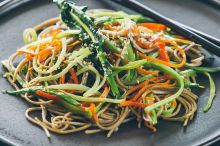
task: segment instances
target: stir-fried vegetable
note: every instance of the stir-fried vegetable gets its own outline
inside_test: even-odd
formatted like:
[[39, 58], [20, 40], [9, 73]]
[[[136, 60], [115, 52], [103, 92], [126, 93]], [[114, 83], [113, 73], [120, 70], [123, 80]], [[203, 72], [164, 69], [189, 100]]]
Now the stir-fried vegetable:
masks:
[[81, 29], [81, 33], [79, 35], [80, 38], [86, 47], [89, 46], [93, 51], [97, 57], [101, 64], [106, 76], [109, 83], [111, 87], [113, 95], [119, 98], [120, 94], [116, 83], [112, 74], [111, 66], [106, 57], [106, 55], [103, 51], [103, 43], [104, 41], [98, 30], [95, 27], [94, 23], [85, 13], [86, 7], [78, 7], [73, 4], [74, 3], [63, 1], [65, 0], [60, 0], [56, 1], [56, 0], [55, 1], [62, 11], [61, 13], [61, 17], [64, 22], [71, 28], [79, 28]]

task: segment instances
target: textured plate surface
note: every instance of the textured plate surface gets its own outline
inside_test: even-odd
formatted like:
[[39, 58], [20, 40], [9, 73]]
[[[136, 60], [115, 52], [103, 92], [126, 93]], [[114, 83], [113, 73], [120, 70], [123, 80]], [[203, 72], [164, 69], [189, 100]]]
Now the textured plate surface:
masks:
[[[93, 135], [86, 135], [82, 132], [68, 135], [61, 135], [53, 134], [50, 140], [45, 135], [44, 131], [40, 128], [35, 126], [26, 120], [24, 116], [24, 112], [29, 105], [21, 99], [17, 97], [9, 96], [4, 94], [0, 94], [0, 138], [13, 144], [22, 145], [45, 146], [58, 146], [62, 145], [69, 146], [103, 146], [101, 145], [110, 146], [110, 145], [125, 146], [157, 145], [164, 146], [187, 145], [199, 145], [211, 140], [220, 134], [220, 106], [219, 108], [220, 102], [220, 77], [215, 76], [218, 91], [213, 105], [208, 113], [203, 113], [202, 110], [206, 103], [209, 92], [208, 87], [204, 90], [200, 90], [200, 97], [198, 101], [199, 108], [193, 121], [186, 127], [182, 127], [182, 123], [159, 121], [157, 133], [153, 134], [145, 128], [138, 129], [135, 122], [121, 126], [117, 133], [113, 134], [111, 138], [106, 138], [105, 133], [101, 133]], [[0, 18], [0, 60], [8, 58], [17, 48], [22, 46], [22, 33], [25, 28], [33, 26], [45, 20], [58, 15], [59, 11], [51, 1], [43, 0], [37, 0], [27, 5], [17, 8], [5, 16]], [[187, 0], [183, 1], [173, 0], [141, 0], [147, 5], [169, 17], [208, 33], [216, 37], [220, 37], [220, 12], [196, 1]], [[107, 6], [95, 0], [81, 1], [75, 1], [79, 4], [83, 4], [87, 5], [91, 8], [108, 8]], [[3, 72], [2, 66], [0, 69], [0, 89], [12, 89], [6, 80], [2, 78]], [[200, 82], [207, 86], [208, 81], [204, 76], [200, 76]]]

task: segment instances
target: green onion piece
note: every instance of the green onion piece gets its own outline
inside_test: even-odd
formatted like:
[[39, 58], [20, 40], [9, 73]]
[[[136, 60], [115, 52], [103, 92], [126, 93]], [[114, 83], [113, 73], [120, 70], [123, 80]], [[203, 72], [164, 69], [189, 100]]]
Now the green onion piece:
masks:
[[105, 39], [103, 44], [104, 48], [110, 50], [112, 52], [116, 53], [120, 53], [120, 50], [113, 44], [112, 44], [110, 40]]
[[206, 72], [214, 73], [215, 72], [219, 72], [220, 71], [220, 67], [196, 67], [190, 66], [186, 64], [187, 67], [196, 71], [197, 72], [203, 73]]
[[179, 73], [184, 76], [189, 76], [190, 77], [191, 76], [195, 76], [196, 75], [196, 71], [192, 69], [188, 69], [180, 72]]
[[78, 101], [91, 102], [99, 102], [103, 103], [101, 102], [116, 103], [120, 103], [124, 101], [124, 99], [116, 99], [106, 98], [92, 97], [86, 97], [75, 95], [68, 93], [64, 92], [66, 93], [62, 92], [57, 92], [56, 95], [58, 95], [58, 96], [63, 94], [67, 94], [66, 95], [70, 97], [68, 98], [72, 98]]
[[37, 90], [41, 90], [47, 93], [52, 94], [64, 99], [64, 100], [68, 101], [67, 98], [69, 98], [77, 101], [92, 102], [98, 102], [102, 103], [106, 102], [111, 103], [120, 103], [124, 101], [124, 99], [115, 99], [107, 98], [91, 97], [85, 97], [77, 95], [72, 94], [65, 92], [61, 92], [58, 90], [49, 90], [46, 88], [40, 87], [42, 86], [38, 86], [36, 87], [24, 88], [19, 90], [13, 91], [5, 91], [9, 94], [14, 95], [19, 95], [25, 93], [33, 93]]
[[29, 44], [33, 42], [37, 41], [37, 34], [35, 30], [31, 28], [27, 28], [29, 29], [25, 29], [23, 33], [23, 39], [25, 44]]
[[151, 123], [152, 125], [156, 125], [157, 123], [157, 115], [155, 111], [156, 110], [152, 110], [152, 112], [150, 116], [152, 119]]
[[171, 115], [176, 108], [176, 106], [171, 106], [169, 109], [165, 110], [163, 110], [162, 115], [166, 117]]
[[[15, 72], [10, 68], [9, 63], [9, 61], [7, 60], [2, 60], [1, 62], [4, 68], [6, 68], [10, 73], [13, 72]], [[25, 83], [19, 75], [16, 76], [16, 80], [23, 88], [25, 85]]]
[[134, 69], [147, 63], [148, 61], [145, 59], [140, 60], [131, 62], [130, 62], [127, 64], [123, 66], [115, 66], [111, 67], [114, 69], [112, 70], [120, 71]]
[[206, 72], [204, 74], [209, 78], [210, 86], [210, 93], [209, 97], [208, 102], [203, 111], [206, 112], [209, 110], [213, 102], [214, 96], [215, 98], [216, 89], [215, 84], [210, 74]]
[[80, 108], [77, 106], [71, 104], [63, 100], [64, 101], [61, 101], [57, 102], [67, 109], [76, 114], [78, 114], [82, 115], [87, 118], [90, 119], [92, 118], [92, 113], [89, 111], [84, 111]]
[[69, 97], [68, 95], [64, 94], [57, 94], [58, 92], [57, 93], [54, 89], [54, 91], [48, 91], [50, 92], [46, 91], [46, 92], [50, 93], [50, 94], [58, 96], [64, 100], [64, 101], [68, 102], [68, 103], [76, 106], [80, 105], [80, 103], [74, 99]]
[[[134, 61], [136, 60], [136, 56], [135, 52], [134, 52], [132, 47], [129, 41], [124, 47], [123, 52], [123, 56], [129, 60], [130, 61]], [[136, 79], [136, 70], [134, 69], [132, 70], [128, 70], [126, 77], [124, 81], [127, 82], [131, 82], [135, 77]]]
[[184, 83], [184, 87], [187, 88], [193, 88], [191, 87], [198, 88], [204, 88], [204, 86], [201, 86], [201, 85], [197, 83], [193, 83], [189, 82], [190, 83]]

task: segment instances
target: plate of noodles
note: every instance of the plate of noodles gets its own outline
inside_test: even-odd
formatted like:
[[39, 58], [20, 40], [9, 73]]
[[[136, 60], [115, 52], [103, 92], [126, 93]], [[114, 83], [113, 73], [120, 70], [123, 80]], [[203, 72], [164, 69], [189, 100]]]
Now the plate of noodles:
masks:
[[[220, 119], [220, 101], [218, 91], [220, 79], [217, 74], [220, 70], [218, 57], [214, 61], [215, 67], [211, 66], [205, 50], [202, 46], [178, 34], [168, 27], [138, 14], [112, 10], [107, 7], [104, 3], [91, 0], [87, 2], [77, 1], [73, 2], [63, 0], [45, 1], [31, 1], [22, 8], [17, 8], [3, 17], [0, 27], [1, 74], [0, 83], [1, 92], [0, 97], [0, 139], [11, 145], [75, 145], [79, 146], [90, 145], [162, 145], [166, 146], [177, 145], [197, 145], [208, 144], [218, 139], [220, 131], [219, 125]], [[191, 2], [198, 4], [198, 8], [204, 6], [197, 2]], [[173, 5], [175, 1], [167, 1]]]

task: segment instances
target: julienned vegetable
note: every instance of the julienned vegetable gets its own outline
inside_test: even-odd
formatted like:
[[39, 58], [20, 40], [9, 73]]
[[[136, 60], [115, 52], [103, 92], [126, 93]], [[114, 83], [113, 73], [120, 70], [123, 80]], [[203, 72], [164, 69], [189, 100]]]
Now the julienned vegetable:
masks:
[[[25, 113], [26, 118], [33, 123], [43, 128], [49, 138], [49, 131], [61, 134], [67, 134], [85, 130], [86, 135], [104, 131], [108, 132], [108, 137], [118, 130], [121, 125], [132, 120], [137, 120], [139, 126], [143, 124], [152, 131], [156, 132], [156, 125], [160, 124], [160, 120], [182, 121], [185, 127], [192, 120], [199, 105], [197, 103], [198, 96], [192, 92], [191, 88], [203, 90], [205, 87], [197, 82], [197, 75], [203, 73], [209, 78], [210, 86], [210, 94], [207, 105], [204, 109], [205, 112], [210, 109], [216, 93], [214, 81], [209, 73], [216, 72], [220, 70], [219, 68], [211, 68], [202, 66], [204, 61], [207, 57], [200, 45], [193, 42], [176, 34], [166, 26], [145, 18], [140, 15], [130, 15], [121, 11], [117, 12], [108, 10], [99, 9], [87, 11], [87, 7], [83, 6], [77, 6], [72, 2], [61, 0], [55, 0], [55, 2], [62, 11], [60, 17], [50, 19], [32, 28], [26, 29], [23, 34], [24, 46], [20, 48], [6, 60], [1, 62], [6, 69], [5, 76], [8, 80], [16, 89], [15, 91], [6, 91], [7, 94], [23, 97], [31, 106]], [[39, 114], [31, 114], [36, 111]]]
[[212, 78], [209, 73], [205, 72], [205, 75], [209, 78], [210, 86], [210, 96], [208, 100], [208, 102], [204, 109], [204, 112], [207, 112], [210, 108], [211, 106], [216, 93], [215, 94], [216, 90], [215, 84]]
[[[112, 75], [111, 65], [107, 59], [106, 55], [103, 51], [103, 44], [104, 40], [99, 32], [96, 28], [93, 21], [92, 21], [90, 17], [86, 16], [85, 13], [86, 7], [78, 7], [74, 5], [74, 4], [70, 2], [66, 2], [65, 0], [57, 0], [53, 1], [57, 4], [62, 11], [61, 14], [62, 21], [66, 23], [69, 27], [73, 29], [76, 28], [81, 28], [81, 32], [78, 37], [82, 40], [84, 46], [89, 46], [92, 50], [96, 57], [97, 57], [101, 64], [108, 81], [111, 87], [113, 95], [119, 98], [120, 94], [117, 85], [113, 76]], [[96, 64], [96, 60], [94, 60], [93, 63]]]

